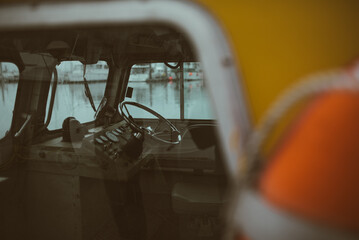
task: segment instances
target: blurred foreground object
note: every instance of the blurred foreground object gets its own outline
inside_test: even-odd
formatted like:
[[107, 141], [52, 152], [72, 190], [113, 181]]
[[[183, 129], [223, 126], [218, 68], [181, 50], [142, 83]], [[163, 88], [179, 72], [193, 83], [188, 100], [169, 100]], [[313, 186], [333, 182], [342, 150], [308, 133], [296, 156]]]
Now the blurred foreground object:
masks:
[[[358, 239], [359, 229], [359, 189], [357, 185], [359, 178], [359, 149], [357, 145], [359, 141], [359, 85], [354, 73], [356, 68], [352, 68], [349, 72], [340, 70], [322, 74], [315, 75], [286, 93], [269, 111], [264, 120], [253, 134], [248, 146], [247, 159], [248, 168], [245, 180], [245, 189], [240, 193], [239, 222], [245, 233], [251, 239]], [[265, 143], [273, 133], [276, 127], [285, 115], [303, 101], [307, 101], [299, 112], [279, 138], [278, 144], [266, 154], [262, 154]]]

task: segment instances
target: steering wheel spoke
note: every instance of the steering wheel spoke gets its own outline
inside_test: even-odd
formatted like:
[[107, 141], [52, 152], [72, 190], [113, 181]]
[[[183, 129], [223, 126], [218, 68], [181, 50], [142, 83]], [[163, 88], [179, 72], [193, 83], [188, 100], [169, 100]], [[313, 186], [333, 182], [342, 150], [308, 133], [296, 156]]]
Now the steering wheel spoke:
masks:
[[[143, 133], [160, 142], [170, 144], [176, 144], [180, 143], [181, 139], [180, 131], [167, 119], [158, 113], [151, 109], [141, 104], [134, 102], [127, 101], [123, 101], [119, 106], [119, 111], [127, 123], [134, 129], [139, 132]], [[153, 130], [150, 126], [144, 127], [146, 126], [141, 126], [137, 123], [135, 121], [128, 110], [127, 105], [134, 106], [143, 110], [155, 116], [159, 121]], [[162, 127], [159, 127], [165, 122], [167, 129], [162, 130]], [[163, 135], [167, 135], [166, 139], [162, 134]], [[157, 131], [160, 130], [161, 128], [161, 131]]]

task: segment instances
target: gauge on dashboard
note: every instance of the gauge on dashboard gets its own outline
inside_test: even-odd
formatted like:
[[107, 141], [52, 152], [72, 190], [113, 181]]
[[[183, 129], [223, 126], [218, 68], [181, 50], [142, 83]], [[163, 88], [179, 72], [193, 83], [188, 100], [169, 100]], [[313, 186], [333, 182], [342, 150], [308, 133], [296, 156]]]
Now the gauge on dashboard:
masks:
[[124, 133], [123, 130], [120, 129], [120, 128], [116, 128], [118, 129], [113, 130], [120, 134], [123, 134]]
[[98, 144], [99, 144], [103, 145], [104, 143], [104, 141], [99, 138], [95, 138], [95, 142]]
[[118, 137], [113, 134], [112, 132], [106, 132], [106, 137], [111, 141], [117, 143], [115, 142], [119, 142], [119, 141]]
[[100, 138], [103, 142], [107, 142], [110, 140], [105, 136], [101, 135]]
[[118, 131], [113, 130], [112, 133], [117, 136], [120, 136], [120, 133], [116, 132]]

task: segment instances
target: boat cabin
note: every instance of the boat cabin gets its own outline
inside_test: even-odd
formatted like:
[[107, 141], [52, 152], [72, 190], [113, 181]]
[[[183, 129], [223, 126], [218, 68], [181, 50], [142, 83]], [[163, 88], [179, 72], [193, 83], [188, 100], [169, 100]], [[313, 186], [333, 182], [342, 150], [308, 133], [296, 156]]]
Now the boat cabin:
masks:
[[201, 62], [192, 43], [185, 34], [176, 28], [162, 24], [133, 24], [114, 26], [45, 28], [32, 31], [11, 30], [1, 33], [0, 40], [2, 73], [10, 72], [11, 67], [19, 76], [17, 81], [9, 81], [2, 76], [1, 81], [2, 97], [1, 113], [7, 115], [1, 127], [1, 168], [0, 181], [1, 193], [0, 204], [5, 228], [0, 232], [7, 239], [218, 239], [224, 231], [222, 213], [226, 204], [227, 177], [217, 130], [216, 116], [206, 82], [206, 72], [201, 70]]

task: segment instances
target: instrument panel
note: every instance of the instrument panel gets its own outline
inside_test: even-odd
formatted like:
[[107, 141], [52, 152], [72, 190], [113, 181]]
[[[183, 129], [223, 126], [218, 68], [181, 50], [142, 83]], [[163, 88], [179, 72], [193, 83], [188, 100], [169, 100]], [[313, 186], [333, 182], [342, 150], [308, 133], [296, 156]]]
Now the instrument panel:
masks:
[[142, 147], [141, 134], [134, 132], [124, 120], [118, 123], [105, 128], [91, 128], [81, 141], [75, 142], [64, 142], [61, 136], [35, 145], [29, 146], [28, 151], [29, 169], [33, 171], [38, 171], [89, 177], [109, 179], [124, 181], [129, 179], [138, 172], [143, 162], [140, 157]]
[[94, 146], [95, 152], [97, 156], [101, 162], [100, 163], [104, 169], [110, 162], [115, 162], [123, 166], [128, 165], [128, 160], [125, 161], [124, 156], [124, 149], [127, 144], [130, 140], [132, 136], [131, 137], [132, 130], [125, 124], [119, 124], [121, 125], [108, 128], [98, 133], [94, 134], [93, 138], [84, 138], [84, 147], [90, 146], [90, 151]]

